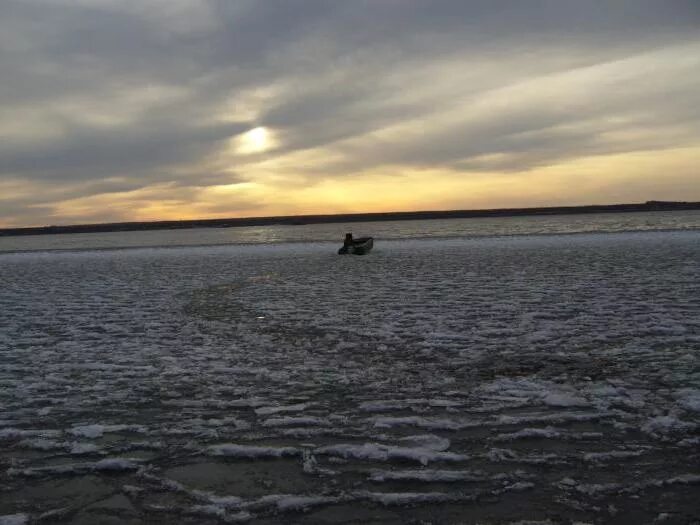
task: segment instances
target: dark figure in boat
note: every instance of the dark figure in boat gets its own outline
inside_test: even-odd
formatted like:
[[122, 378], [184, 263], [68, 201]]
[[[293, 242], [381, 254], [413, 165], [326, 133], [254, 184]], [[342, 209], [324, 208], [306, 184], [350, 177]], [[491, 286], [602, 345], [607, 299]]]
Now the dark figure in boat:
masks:
[[339, 248], [338, 254], [353, 254], [360, 255], [368, 253], [373, 247], [373, 237], [364, 237], [353, 239], [352, 233], [347, 233], [344, 242], [343, 247]]

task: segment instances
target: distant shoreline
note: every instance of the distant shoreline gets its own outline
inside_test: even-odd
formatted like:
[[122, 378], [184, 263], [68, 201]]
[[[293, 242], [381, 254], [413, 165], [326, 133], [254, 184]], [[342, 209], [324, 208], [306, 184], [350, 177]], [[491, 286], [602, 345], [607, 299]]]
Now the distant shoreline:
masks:
[[140, 222], [133, 222], [31, 227], [0, 229], [0, 236], [12, 236], [129, 231], [186, 229], [212, 227], [234, 227], [280, 225], [300, 225], [330, 223], [383, 221], [444, 219], [461, 218], [514, 217], [523, 216], [639, 212], [700, 210], [700, 202], [648, 201], [644, 203], [524, 208], [512, 208], [477, 210], [425, 211], [340, 214], [260, 217]]

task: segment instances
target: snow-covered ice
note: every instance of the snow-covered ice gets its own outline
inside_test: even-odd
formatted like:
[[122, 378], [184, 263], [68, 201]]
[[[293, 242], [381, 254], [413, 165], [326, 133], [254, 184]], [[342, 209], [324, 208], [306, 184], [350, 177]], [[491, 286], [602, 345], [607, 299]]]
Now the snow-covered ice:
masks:
[[605, 522], [614, 515], [648, 523], [664, 512], [682, 524], [694, 513], [700, 475], [700, 235], [699, 231], [383, 241], [367, 257], [336, 257], [334, 244], [323, 243], [0, 254], [0, 523], [66, 522], [110, 516], [142, 523], [208, 523], [264, 520], [335, 523], [362, 511], [365, 520], [454, 522], [468, 511], [486, 523], [557, 523], [562, 515], [583, 522]]

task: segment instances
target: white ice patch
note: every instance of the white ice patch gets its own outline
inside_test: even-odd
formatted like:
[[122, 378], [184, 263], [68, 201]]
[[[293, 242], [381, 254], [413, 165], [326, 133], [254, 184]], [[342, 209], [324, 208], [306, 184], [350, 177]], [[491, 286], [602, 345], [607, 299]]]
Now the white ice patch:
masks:
[[29, 515], [22, 513], [16, 513], [18, 514], [6, 515], [0, 515], [0, 525], [24, 525], [29, 523]]
[[462, 406], [462, 402], [446, 399], [435, 398], [437, 399], [400, 399], [376, 400], [363, 402], [358, 407], [361, 411], [368, 412], [380, 412], [394, 410], [401, 410], [409, 408], [418, 407], [451, 408]]
[[680, 475], [657, 482], [656, 485], [669, 485], [678, 484], [691, 485], [700, 484], [700, 474], [689, 473]]
[[213, 445], [205, 449], [207, 454], [211, 456], [222, 456], [244, 458], [248, 459], [263, 458], [277, 458], [287, 456], [295, 456], [300, 454], [300, 450], [293, 447], [274, 447], [252, 446], [229, 443], [227, 444]]
[[542, 401], [545, 405], [555, 407], [579, 407], [588, 406], [589, 404], [587, 400], [579, 396], [570, 393], [562, 392], [552, 392], [542, 396]]
[[497, 495], [502, 494], [506, 492], [520, 492], [534, 488], [535, 484], [531, 482], [521, 481], [515, 482], [506, 482], [502, 488], [496, 489], [492, 491], [492, 494]]
[[497, 417], [493, 424], [512, 425], [532, 423], [560, 423], [571, 422], [592, 421], [611, 416], [610, 412], [564, 412], [537, 414], [531, 414], [519, 416], [503, 415]]
[[417, 435], [407, 436], [399, 439], [399, 441], [408, 443], [419, 447], [441, 452], [445, 451], [449, 448], [451, 443], [449, 439], [432, 434], [423, 434], [421, 435]]
[[687, 388], [689, 389], [682, 389], [676, 392], [676, 397], [679, 405], [686, 410], [694, 412], [700, 412], [700, 390]]
[[248, 508], [255, 509], [273, 506], [280, 511], [304, 511], [316, 506], [335, 503], [342, 499], [337, 497], [314, 495], [310, 496], [300, 495], [267, 495], [245, 505]]
[[129, 471], [138, 469], [140, 460], [132, 458], [108, 458], [96, 462], [74, 463], [19, 469], [12, 468], [7, 470], [8, 475], [13, 476], [21, 476], [30, 477], [50, 475], [81, 475], [89, 472], [98, 471]]
[[292, 412], [298, 412], [304, 410], [311, 405], [307, 403], [302, 403], [300, 404], [289, 405], [283, 406], [268, 406], [260, 407], [255, 409], [255, 413], [260, 416], [272, 415], [272, 414]]
[[512, 462], [536, 465], [543, 464], [551, 464], [566, 463], [565, 459], [553, 453], [533, 454], [522, 456], [510, 449], [496, 448], [492, 448], [484, 454], [484, 457], [494, 462]]
[[295, 426], [329, 426], [330, 424], [327, 420], [317, 417], [305, 416], [307, 417], [284, 417], [270, 418], [261, 423], [265, 427]]
[[376, 400], [374, 401], [369, 401], [361, 403], [358, 408], [362, 411], [369, 412], [378, 412], [396, 410], [405, 409], [410, 405], [404, 400]]
[[107, 458], [94, 463], [93, 469], [97, 471], [119, 471], [136, 470], [139, 466], [136, 461], [138, 460], [122, 458]]
[[212, 504], [226, 509], [233, 508], [239, 508], [244, 501], [242, 498], [230, 495], [228, 496], [221, 496], [208, 492], [195, 490], [190, 494], [198, 499], [206, 501]]
[[182, 422], [190, 426], [211, 427], [217, 427], [232, 426], [239, 430], [244, 430], [250, 428], [250, 424], [242, 420], [231, 417], [226, 417], [222, 418], [208, 418], [210, 419], [196, 418], [190, 419]]
[[115, 425], [89, 424], [91, 425], [83, 425], [75, 426], [68, 431], [73, 435], [79, 437], [84, 437], [90, 439], [95, 439], [103, 436], [104, 433], [121, 432], [131, 432], [144, 433], [148, 430], [144, 426], [138, 425], [127, 425], [123, 424]]
[[492, 395], [486, 398], [511, 402], [516, 401], [528, 401], [534, 403], [538, 401], [545, 405], [555, 407], [579, 407], [588, 406], [590, 403], [569, 385], [562, 385], [548, 381], [539, 381], [523, 378], [514, 379], [508, 378], [502, 378], [480, 387], [481, 391]]
[[633, 457], [637, 457], [645, 453], [643, 450], [613, 450], [615, 451], [585, 453], [583, 456], [584, 461], [600, 463], [615, 459], [624, 459]]
[[671, 434], [682, 433], [692, 430], [698, 426], [693, 423], [683, 421], [672, 415], [668, 415], [664, 416], [659, 416], [649, 419], [641, 428], [642, 431], [656, 438], [665, 438]]
[[387, 471], [380, 470], [374, 471], [370, 474], [369, 479], [375, 482], [401, 481], [441, 482], [480, 481], [487, 479], [483, 471], [459, 470], [436, 470], [422, 469], [420, 470], [409, 470]]
[[190, 512], [195, 514], [218, 517], [219, 518], [224, 518], [226, 515], [226, 510], [222, 507], [217, 505], [211, 504], [206, 505], [194, 505], [190, 508]]
[[678, 442], [678, 446], [685, 447], [700, 447], [700, 437], [695, 437], [691, 438], [687, 438], [683, 439]]
[[61, 432], [57, 430], [47, 429], [44, 430], [40, 429], [28, 429], [4, 428], [0, 430], [0, 440], [11, 440], [21, 438], [28, 438], [32, 437], [45, 438], [53, 438], [61, 436]]
[[69, 444], [70, 448], [69, 452], [73, 455], [79, 455], [95, 453], [101, 450], [96, 444], [86, 443], [74, 442]]
[[340, 457], [345, 459], [372, 460], [376, 461], [409, 460], [416, 461], [426, 466], [430, 462], [442, 461], [451, 462], [465, 461], [470, 458], [468, 456], [446, 452], [439, 452], [425, 448], [415, 447], [417, 448], [389, 446], [375, 443], [366, 443], [362, 445], [342, 444], [321, 447], [315, 450], [316, 454]]
[[438, 503], [472, 499], [472, 497], [465, 496], [458, 494], [451, 494], [438, 492], [418, 493], [409, 492], [401, 493], [389, 493], [361, 491], [356, 493], [359, 498], [364, 499], [387, 506], [400, 506], [420, 504]]
[[47, 451], [51, 450], [62, 449], [64, 445], [61, 443], [54, 440], [49, 440], [41, 438], [36, 438], [34, 439], [26, 439], [19, 442], [19, 446], [32, 449]]
[[597, 496], [603, 494], [613, 494], [619, 492], [622, 488], [621, 484], [613, 483], [606, 483], [604, 484], [578, 484], [574, 487], [577, 492], [584, 494], [588, 496]]
[[552, 427], [547, 427], [545, 428], [525, 428], [512, 433], [505, 433], [497, 435], [494, 439], [494, 441], [510, 441], [529, 438], [557, 438], [561, 436], [561, 431]]
[[467, 424], [445, 419], [438, 419], [415, 416], [408, 416], [404, 417], [375, 417], [370, 420], [376, 428], [388, 428], [400, 426], [411, 426], [434, 430], [457, 430], [471, 426], [476, 426], [476, 424]]

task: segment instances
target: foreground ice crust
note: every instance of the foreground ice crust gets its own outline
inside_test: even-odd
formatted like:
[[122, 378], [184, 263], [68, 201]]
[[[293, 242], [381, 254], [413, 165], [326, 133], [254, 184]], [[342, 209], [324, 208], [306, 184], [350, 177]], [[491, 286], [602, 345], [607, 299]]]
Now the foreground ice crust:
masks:
[[[663, 513], [680, 522], [691, 515], [700, 474], [700, 233], [656, 233], [384, 242], [368, 258], [336, 258], [330, 244], [158, 249], [0, 255], [2, 329], [0, 333], [0, 524], [96, 518], [106, 513], [146, 523], [237, 522], [305, 514], [339, 521], [348, 503], [405, 519], [480, 507], [486, 500], [503, 502], [485, 513], [495, 520], [545, 522], [568, 512], [584, 521], [605, 521], [630, 508], [645, 522]], [[532, 506], [508, 506], [525, 492]], [[662, 496], [668, 508], [657, 509], [651, 501]]]

